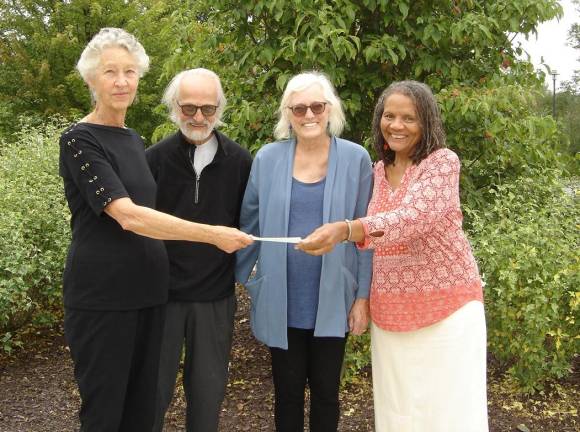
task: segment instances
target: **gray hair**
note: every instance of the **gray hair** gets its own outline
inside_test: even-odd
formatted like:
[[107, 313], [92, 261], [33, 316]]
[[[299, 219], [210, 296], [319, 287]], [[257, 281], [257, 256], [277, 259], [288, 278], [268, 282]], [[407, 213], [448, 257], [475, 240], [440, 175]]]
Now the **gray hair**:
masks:
[[314, 85], [318, 85], [322, 89], [325, 100], [331, 107], [329, 116], [328, 131], [331, 136], [339, 136], [342, 132], [346, 123], [345, 116], [340, 99], [337, 95], [335, 89], [326, 74], [316, 71], [311, 71], [295, 75], [287, 84], [280, 103], [279, 110], [279, 120], [274, 129], [274, 135], [276, 139], [284, 139], [289, 138], [291, 134], [288, 105], [290, 98], [294, 93], [303, 91]]
[[218, 75], [212, 71], [204, 68], [197, 68], [183, 71], [177, 74], [171, 81], [166, 88], [163, 96], [162, 101], [167, 107], [169, 111], [169, 117], [175, 124], [179, 124], [178, 109], [178, 105], [179, 91], [182, 80], [187, 76], [203, 76], [213, 78], [217, 88], [217, 103], [218, 107], [216, 111], [216, 126], [222, 125], [221, 118], [226, 106], [227, 101], [222, 88], [221, 81]]
[[141, 77], [149, 70], [149, 59], [143, 47], [133, 35], [120, 28], [102, 28], [91, 40], [84, 49], [78, 61], [76, 67], [82, 78], [86, 83], [90, 79], [99, 63], [101, 54], [104, 49], [114, 47], [121, 47], [125, 49], [136, 59], [139, 77]]
[[385, 141], [381, 129], [381, 120], [384, 110], [384, 104], [388, 97], [394, 94], [401, 94], [411, 99], [415, 107], [421, 129], [421, 137], [410, 157], [416, 165], [430, 154], [446, 145], [446, 137], [442, 122], [439, 106], [429, 86], [418, 81], [407, 80], [392, 83], [383, 91], [378, 100], [374, 110], [372, 129], [375, 150], [386, 166], [395, 162], [395, 152], [391, 149], [384, 149]]

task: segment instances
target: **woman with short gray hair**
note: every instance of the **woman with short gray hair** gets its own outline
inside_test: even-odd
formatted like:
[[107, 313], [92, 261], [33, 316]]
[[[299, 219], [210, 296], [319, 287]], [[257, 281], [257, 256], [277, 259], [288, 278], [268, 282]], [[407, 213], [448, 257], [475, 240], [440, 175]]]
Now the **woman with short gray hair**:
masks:
[[80, 419], [82, 432], [125, 431], [151, 431], [153, 424], [161, 338], [165, 315], [169, 277], [168, 259], [162, 240], [185, 240], [209, 243], [227, 252], [232, 252], [251, 243], [251, 237], [233, 228], [198, 224], [155, 211], [156, 185], [145, 158], [143, 141], [135, 131], [125, 126], [125, 116], [136, 95], [139, 79], [148, 70], [149, 60], [142, 45], [130, 34], [119, 28], [104, 28], [88, 43], [76, 67], [90, 89], [94, 104], [93, 110], [81, 120], [66, 129], [60, 138], [60, 173], [71, 214], [72, 239], [64, 271], [65, 336], [70, 349], [81, 400]]

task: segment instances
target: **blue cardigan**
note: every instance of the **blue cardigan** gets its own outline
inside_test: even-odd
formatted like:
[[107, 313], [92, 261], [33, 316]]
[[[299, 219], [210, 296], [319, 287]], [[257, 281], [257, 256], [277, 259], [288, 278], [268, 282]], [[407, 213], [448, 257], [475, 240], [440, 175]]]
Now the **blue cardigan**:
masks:
[[[251, 327], [256, 338], [270, 347], [287, 348], [287, 265], [286, 244], [257, 242], [237, 252], [236, 279], [246, 287], [251, 298]], [[253, 162], [241, 209], [240, 229], [253, 235], [269, 237], [287, 236], [293, 167], [296, 142], [292, 139], [268, 144], [259, 150]], [[320, 284], [319, 299], [314, 336], [324, 336], [343, 337], [348, 330], [348, 315], [355, 298], [368, 298], [371, 279], [372, 251], [358, 251], [354, 243], [338, 244], [333, 251], [323, 256]], [[333, 222], [365, 216], [372, 189], [373, 178], [370, 158], [363, 146], [333, 136], [331, 141], [324, 194], [323, 211], [323, 223]], [[249, 277], [257, 261], [256, 275], [248, 282]]]

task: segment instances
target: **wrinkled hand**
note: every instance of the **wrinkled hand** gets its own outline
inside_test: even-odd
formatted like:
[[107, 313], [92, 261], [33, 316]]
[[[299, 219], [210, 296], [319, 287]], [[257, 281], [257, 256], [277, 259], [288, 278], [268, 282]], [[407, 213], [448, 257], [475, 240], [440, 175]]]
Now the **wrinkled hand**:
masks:
[[367, 329], [369, 322], [370, 313], [369, 308], [369, 303], [368, 299], [358, 298], [354, 303], [350, 311], [348, 320], [350, 332], [354, 335], [360, 335], [364, 333]]
[[318, 228], [296, 245], [296, 248], [312, 255], [322, 255], [329, 252], [339, 243], [346, 239], [347, 235], [347, 227], [345, 222], [335, 222], [333, 223], [328, 223]]
[[234, 252], [240, 249], [244, 248], [253, 243], [253, 239], [249, 235], [234, 228], [222, 226], [215, 226], [214, 239], [213, 244], [220, 249], [228, 253]]

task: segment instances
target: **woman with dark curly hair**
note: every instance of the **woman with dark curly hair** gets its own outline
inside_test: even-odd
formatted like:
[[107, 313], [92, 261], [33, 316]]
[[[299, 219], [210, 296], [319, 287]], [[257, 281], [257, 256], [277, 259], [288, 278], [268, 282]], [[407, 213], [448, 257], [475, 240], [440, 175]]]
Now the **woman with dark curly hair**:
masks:
[[470, 246], [463, 232], [459, 196], [459, 177], [460, 165], [457, 155], [445, 147], [445, 136], [438, 106], [429, 86], [413, 80], [392, 83], [380, 96], [374, 112], [373, 127], [375, 149], [381, 160], [375, 165], [373, 194], [366, 216], [356, 220], [323, 225], [300, 243], [297, 248], [314, 255], [325, 254], [343, 240], [355, 241], [360, 249], [374, 248], [373, 271], [370, 299], [373, 378], [376, 432], [482, 432], [488, 430], [486, 392], [486, 332], [481, 279]]

